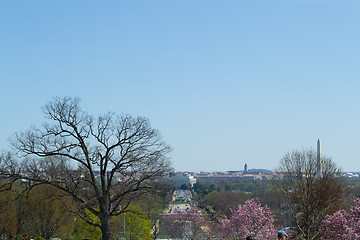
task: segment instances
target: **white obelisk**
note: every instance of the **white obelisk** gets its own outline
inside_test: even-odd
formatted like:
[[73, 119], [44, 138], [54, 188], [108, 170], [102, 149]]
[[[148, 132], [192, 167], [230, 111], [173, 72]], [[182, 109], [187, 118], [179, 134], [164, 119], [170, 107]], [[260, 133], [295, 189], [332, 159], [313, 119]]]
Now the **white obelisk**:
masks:
[[316, 176], [317, 178], [321, 178], [322, 176], [322, 166], [321, 151], [321, 146], [320, 141], [318, 138], [317, 145], [317, 171]]

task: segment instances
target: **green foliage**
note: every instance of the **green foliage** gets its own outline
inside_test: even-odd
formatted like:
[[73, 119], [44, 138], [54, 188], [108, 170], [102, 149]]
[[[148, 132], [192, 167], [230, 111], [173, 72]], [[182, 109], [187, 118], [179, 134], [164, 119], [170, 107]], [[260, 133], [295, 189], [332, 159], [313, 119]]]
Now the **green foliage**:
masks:
[[225, 181], [213, 180], [206, 180], [202, 179], [194, 185], [195, 195], [195, 199], [198, 203], [198, 205], [213, 212], [219, 212], [219, 211], [228, 216], [230, 215], [230, 208], [243, 203], [247, 200], [253, 198], [259, 199], [261, 203], [268, 206], [275, 214], [279, 213], [280, 200], [273, 186], [273, 182], [270, 180], [244, 180], [234, 179]]
[[[74, 221], [74, 231], [70, 238], [71, 240], [82, 239], [100, 240], [102, 238], [102, 234], [101, 229], [90, 224], [81, 219], [82, 218], [77, 217]], [[100, 221], [97, 216], [93, 215], [95, 214], [90, 213], [90, 211], [86, 210], [86, 213], [91, 221], [95, 223], [100, 223]]]
[[128, 208], [128, 212], [125, 213], [119, 216], [115, 219], [112, 220], [117, 229], [112, 229], [115, 231], [120, 232], [119, 235], [127, 239], [134, 240], [150, 240], [152, 235], [151, 232], [152, 227], [149, 217], [145, 211], [138, 205], [132, 205]]
[[21, 240], [23, 238], [19, 235], [15, 237], [10, 240]]
[[226, 180], [217, 181], [213, 180], [205, 180], [201, 179], [195, 184], [194, 185], [194, 190], [198, 193], [207, 194], [214, 191], [220, 192], [227, 191], [239, 191], [246, 192], [250, 193], [260, 191], [267, 191], [272, 189], [272, 182], [268, 180], [236, 180], [238, 179], [224, 181]]
[[[50, 224], [45, 217], [50, 217], [50, 213], [54, 212], [53, 209], [61, 209], [62, 205], [55, 204], [55, 201], [50, 201], [53, 192], [47, 187], [41, 186], [36, 187], [29, 195], [18, 195], [22, 191], [21, 184], [17, 185], [13, 184], [13, 191], [0, 192], [0, 233], [7, 239], [11, 239], [18, 234], [24, 232], [32, 236], [39, 236], [35, 239], [40, 240], [44, 239], [37, 231], [40, 221], [44, 219], [42, 222], [50, 226]], [[137, 203], [129, 208], [130, 212], [117, 217], [112, 218], [113, 229], [112, 230], [115, 238], [123, 237], [127, 239], [151, 239], [151, 236], [157, 235], [159, 226], [158, 221], [160, 217], [167, 205], [164, 199], [166, 195], [166, 188], [163, 194], [148, 195], [141, 200], [137, 200]], [[88, 239], [94, 240], [101, 239], [102, 235], [101, 229], [89, 224], [80, 218], [71, 217], [61, 224], [61, 231], [57, 231], [54, 235], [63, 239], [71, 240]], [[95, 223], [100, 223], [99, 218], [87, 210], [84, 212], [89, 216], [89, 220]], [[63, 217], [69, 213], [63, 209], [56, 214], [51, 216]], [[13, 239], [21, 239], [21, 235]], [[124, 224], [127, 228], [124, 234]], [[70, 227], [64, 228], [65, 225]]]
[[132, 206], [130, 209], [135, 211], [133, 214], [132, 212], [126, 213], [126, 214], [125, 220], [126, 218], [125, 231], [126, 235], [128, 236], [130, 240], [145, 239], [143, 240], [150, 239], [151, 239], [151, 230], [150, 221], [143, 216], [141, 215], [142, 209], [139, 208], [141, 207], [136, 206]]
[[346, 194], [347, 195], [351, 195], [355, 197], [360, 197], [360, 178], [358, 177], [355, 177], [351, 178], [347, 178], [345, 179], [347, 187], [345, 190]]
[[[152, 238], [155, 239], [158, 234], [160, 230], [159, 227], [160, 227], [159, 222], [162, 215], [164, 211], [168, 206], [169, 202], [166, 202], [166, 195], [161, 195], [157, 193], [157, 194], [146, 195], [146, 197], [142, 200], [137, 202], [137, 203], [142, 210], [147, 219], [149, 220], [150, 224]], [[163, 190], [166, 191], [166, 188]]]

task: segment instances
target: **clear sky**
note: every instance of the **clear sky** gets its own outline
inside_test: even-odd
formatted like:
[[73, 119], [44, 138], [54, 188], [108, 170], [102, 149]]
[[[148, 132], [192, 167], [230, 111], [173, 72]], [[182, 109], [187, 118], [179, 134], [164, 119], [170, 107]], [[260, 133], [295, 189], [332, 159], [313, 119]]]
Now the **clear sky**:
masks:
[[331, 0], [172, 0], [107, 1], [73, 0], [51, 1], [47, 0], [25, 1], [2, 0], [0, 4], [0, 77], [1, 81], [0, 108], [1, 113], [0, 136], [0, 149], [10, 149], [7, 139], [14, 133], [28, 129], [32, 125], [39, 125], [45, 121], [40, 108], [55, 96], [77, 96], [81, 98], [83, 109], [95, 115], [108, 112], [123, 113], [148, 117], [153, 127], [160, 130], [166, 142], [175, 148], [171, 156], [175, 170], [213, 171], [241, 170], [246, 162], [250, 168], [275, 169], [284, 154], [293, 150], [316, 150], [316, 141], [320, 137], [323, 154], [332, 158], [343, 171], [360, 171], [360, 0], [337, 1]]

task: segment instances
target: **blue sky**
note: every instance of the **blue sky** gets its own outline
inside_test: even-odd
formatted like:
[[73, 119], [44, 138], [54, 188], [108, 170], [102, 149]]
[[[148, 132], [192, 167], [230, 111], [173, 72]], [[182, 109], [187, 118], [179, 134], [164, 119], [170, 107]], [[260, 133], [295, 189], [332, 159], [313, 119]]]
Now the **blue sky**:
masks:
[[160, 130], [166, 142], [175, 148], [171, 156], [175, 170], [213, 171], [218, 170], [241, 170], [246, 162], [250, 168], [276, 169], [281, 158], [289, 151], [315, 149], [317, 139], [321, 138], [323, 154], [333, 159], [343, 171], [360, 171], [359, 153], [360, 145], [360, 46], [360, 2], [353, 0], [345, 1], [323, 0], [236, 0], [220, 1], [204, 0], [102, 1], [0, 1], [0, 77], [1, 81], [0, 108], [1, 113], [0, 140], [1, 149], [10, 149], [7, 139], [14, 133], [28, 129], [32, 125], [38, 125], [45, 122], [40, 108], [55, 96], [77, 96], [81, 98], [83, 109], [95, 115], [107, 112], [124, 113], [149, 117], [153, 127]]

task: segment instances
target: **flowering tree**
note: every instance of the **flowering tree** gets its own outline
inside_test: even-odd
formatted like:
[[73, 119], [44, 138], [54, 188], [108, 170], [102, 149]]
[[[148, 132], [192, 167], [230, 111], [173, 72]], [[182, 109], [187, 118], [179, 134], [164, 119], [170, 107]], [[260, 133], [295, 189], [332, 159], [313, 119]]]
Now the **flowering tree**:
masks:
[[350, 239], [360, 239], [360, 198], [355, 198], [355, 205], [351, 207], [349, 211], [342, 210], [336, 211], [333, 215], [329, 216], [323, 221], [323, 225], [320, 230], [322, 235], [322, 239], [331, 239], [335, 240]]
[[223, 239], [244, 239], [248, 236], [251, 235], [255, 237], [255, 239], [274, 239], [275, 237], [274, 216], [266, 205], [261, 207], [261, 203], [256, 199], [251, 199], [246, 201], [243, 205], [240, 205], [231, 209], [231, 217], [229, 218], [223, 215], [223, 219], [219, 222], [218, 227], [219, 234], [218, 238]]
[[166, 215], [163, 219], [165, 228], [170, 237], [175, 238], [183, 238], [191, 240], [200, 239], [204, 237], [209, 235], [209, 223], [210, 223], [208, 215], [197, 207], [191, 207], [190, 209], [183, 211], [176, 211], [172, 214]]

